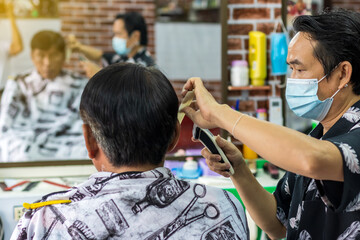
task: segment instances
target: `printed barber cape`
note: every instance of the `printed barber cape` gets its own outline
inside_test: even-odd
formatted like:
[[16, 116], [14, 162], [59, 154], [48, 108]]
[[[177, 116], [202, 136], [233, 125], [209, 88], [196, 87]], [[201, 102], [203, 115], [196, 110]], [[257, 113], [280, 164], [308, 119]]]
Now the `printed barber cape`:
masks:
[[293, 173], [287, 172], [279, 182], [276, 190], [274, 193], [277, 203], [277, 216], [287, 229], [287, 239], [303, 239], [312, 240], [322, 239], [327, 240], [336, 239], [340, 240], [347, 239], [360, 239], [360, 165], [359, 161], [360, 155], [360, 101], [352, 106], [334, 125], [324, 136], [323, 133], [323, 126], [320, 124], [309, 134], [313, 137], [331, 142], [338, 148], [341, 153], [343, 160], [343, 164], [344, 182], [328, 181], [321, 181], [301, 176]]
[[6, 162], [30, 160], [66, 159], [87, 158], [86, 150], [82, 132], [82, 121], [79, 114], [79, 106], [82, 92], [88, 80], [73, 75], [64, 71], [53, 80], [42, 79], [36, 70], [29, 73], [17, 76], [14, 80], [8, 79], [1, 101], [0, 122], [0, 161]]
[[99, 172], [94, 174], [85, 182], [64, 192], [53, 193], [43, 197], [42, 201], [70, 199], [72, 202], [68, 204], [60, 204], [47, 206], [27, 211], [20, 220], [13, 234], [11, 239], [99, 239], [182, 239], [186, 240], [197, 239], [248, 239], [248, 230], [247, 223], [243, 208], [239, 201], [230, 193], [221, 189], [176, 179], [167, 168], [160, 167], [148, 172], [130, 172], [117, 174], [106, 172]]

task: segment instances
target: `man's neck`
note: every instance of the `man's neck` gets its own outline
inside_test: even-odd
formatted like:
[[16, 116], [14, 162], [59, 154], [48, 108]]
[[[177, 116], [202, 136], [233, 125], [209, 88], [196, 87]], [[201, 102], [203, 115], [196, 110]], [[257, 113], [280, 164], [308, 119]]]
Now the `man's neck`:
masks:
[[96, 168], [99, 172], [111, 172], [115, 173], [132, 172], [143, 172], [152, 170], [158, 167], [163, 167], [164, 165], [164, 160], [160, 163], [157, 165], [149, 164], [145, 164], [134, 166], [122, 166], [118, 167], [114, 166], [109, 162], [107, 158], [101, 159], [100, 161], [99, 157], [97, 160], [93, 158], [93, 162]]
[[110, 168], [112, 169], [108, 172], [120, 173], [129, 172], [144, 172], [152, 170], [158, 167], [163, 167], [163, 163], [162, 165], [150, 165], [134, 166], [135, 167], [129, 166], [116, 167]]
[[358, 98], [353, 98], [353, 100], [351, 100], [346, 104], [344, 104], [344, 107], [338, 111], [338, 112], [334, 114], [332, 114], [336, 116], [337, 117], [326, 119], [320, 123], [322, 124], [324, 129], [323, 130], [323, 134], [324, 136], [326, 132], [342, 117], [348, 109], [358, 101], [360, 100], [360, 96], [356, 97]]
[[144, 48], [145, 47], [141, 45], [137, 45], [139, 46], [136, 46], [133, 48], [132, 49], [128, 55], [129, 58], [131, 58], [135, 56], [138, 52]]

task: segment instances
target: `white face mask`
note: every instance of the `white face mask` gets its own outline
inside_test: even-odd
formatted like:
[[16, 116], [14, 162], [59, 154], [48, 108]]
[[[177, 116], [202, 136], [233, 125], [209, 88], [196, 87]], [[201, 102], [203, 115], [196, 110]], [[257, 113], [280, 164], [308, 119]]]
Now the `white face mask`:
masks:
[[113, 36], [112, 42], [112, 46], [116, 53], [120, 55], [127, 55], [130, 51], [131, 50], [126, 47], [127, 43], [127, 40], [122, 38], [114, 37]]
[[326, 75], [319, 80], [315, 79], [298, 79], [288, 78], [287, 81], [286, 92], [286, 96], [287, 102], [290, 108], [297, 116], [311, 119], [321, 121], [325, 118], [329, 111], [333, 102], [334, 97], [340, 90], [339, 88], [331, 97], [326, 99], [322, 101], [318, 99], [317, 93], [318, 89], [318, 83], [322, 81], [328, 75]]

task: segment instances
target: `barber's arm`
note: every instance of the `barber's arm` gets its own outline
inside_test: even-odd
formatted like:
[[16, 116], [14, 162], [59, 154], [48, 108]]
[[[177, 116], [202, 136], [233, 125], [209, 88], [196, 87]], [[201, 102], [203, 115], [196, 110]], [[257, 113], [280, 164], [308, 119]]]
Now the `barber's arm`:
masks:
[[326, 180], [343, 181], [343, 166], [341, 153], [335, 145], [329, 142], [316, 139], [294, 130], [254, 118], [243, 114], [232, 109], [227, 105], [221, 105], [217, 103], [211, 95], [205, 88], [200, 78], [191, 78], [185, 85], [183, 95], [188, 90], [194, 90], [198, 107], [198, 111], [190, 107], [185, 108], [184, 111], [192, 120], [200, 126], [202, 122], [212, 126], [217, 126], [226, 130], [235, 136], [239, 140], [247, 145], [265, 159], [284, 169], [310, 178]]
[[101, 66], [98, 65], [90, 61], [84, 60], [86, 61], [81, 61], [80, 63], [81, 67], [85, 70], [85, 73], [88, 79], [89, 77], [89, 79], [93, 76], [99, 71], [102, 69]]
[[68, 46], [71, 50], [80, 52], [80, 53], [84, 54], [87, 59], [94, 61], [99, 61], [101, 58], [103, 54], [103, 51], [87, 45], [82, 44], [78, 41], [74, 35], [69, 35], [67, 39], [68, 41]]
[[18, 28], [16, 24], [15, 16], [13, 10], [13, 5], [11, 2], [7, 4], [7, 14], [10, 21], [11, 29], [12, 39], [9, 52], [10, 56], [12, 56], [16, 55], [22, 51], [23, 49], [23, 44], [22, 40], [21, 35]]
[[[235, 145], [218, 136], [216, 139], [217, 144], [223, 150], [230, 162], [231, 162], [235, 172], [231, 178], [242, 200], [251, 216], [260, 228], [264, 231], [271, 237], [277, 239], [285, 237], [286, 229], [276, 217], [277, 207], [274, 196], [265, 190], [257, 181], [245, 163], [241, 153]], [[230, 168], [227, 163], [220, 163], [220, 155], [211, 154], [205, 147], [202, 151], [202, 155], [205, 157], [210, 169], [226, 177], [231, 175], [225, 170]]]

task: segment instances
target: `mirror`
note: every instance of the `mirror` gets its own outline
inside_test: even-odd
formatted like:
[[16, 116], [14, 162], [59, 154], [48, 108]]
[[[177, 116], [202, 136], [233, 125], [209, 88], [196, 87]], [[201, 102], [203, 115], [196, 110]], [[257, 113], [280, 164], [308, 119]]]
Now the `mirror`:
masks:
[[[148, 36], [149, 40], [148, 49], [156, 60], [158, 66], [168, 77], [172, 82], [179, 97], [183, 85], [190, 76], [201, 76], [215, 93], [221, 86], [221, 47], [220, 0], [210, 0], [177, 1], [167, 0], [151, 1], [144, 3], [119, 4], [111, 7], [106, 1], [102, 3], [82, 2], [65, 2], [54, 0], [13, 0], [15, 7], [14, 11], [17, 16], [17, 24], [23, 39], [24, 49], [21, 53], [10, 60], [11, 72], [13, 76], [34, 67], [30, 56], [30, 40], [36, 32], [45, 29], [61, 32], [64, 37], [72, 33], [83, 43], [96, 47], [105, 51], [111, 51], [112, 25], [115, 14], [127, 11], [138, 11], [144, 16], [148, 26]], [[1, 162], [0, 168], [34, 166], [46, 166], [92, 164], [90, 160], [86, 157], [82, 159], [53, 159], [45, 157], [41, 159], [32, 159], [31, 161]], [[10, 40], [10, 23], [0, 5], [0, 28], [7, 34], [0, 34], [0, 40]], [[185, 148], [191, 143], [190, 139], [192, 127], [192, 123], [188, 123], [182, 130], [183, 134], [177, 148]], [[66, 63], [64, 68], [76, 71], [80, 71], [79, 61], [80, 55], [74, 52]], [[53, 10], [52, 14], [45, 14], [43, 7], [47, 6]], [[217, 93], [217, 98], [222, 97]]]

